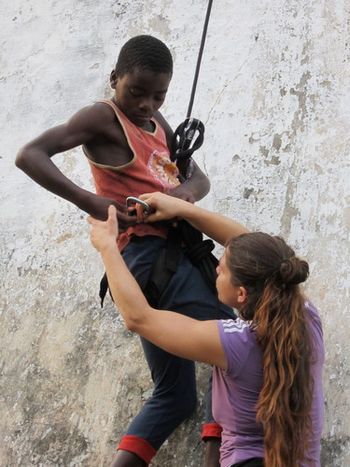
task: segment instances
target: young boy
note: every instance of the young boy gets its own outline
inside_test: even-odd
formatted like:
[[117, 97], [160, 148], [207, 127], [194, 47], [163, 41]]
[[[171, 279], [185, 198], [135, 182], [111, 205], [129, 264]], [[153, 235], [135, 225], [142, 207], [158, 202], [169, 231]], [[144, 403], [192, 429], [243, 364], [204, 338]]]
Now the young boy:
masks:
[[[173, 132], [158, 110], [164, 101], [172, 75], [173, 64], [169, 49], [159, 40], [151, 36], [138, 36], [131, 39], [122, 47], [117, 63], [110, 76], [110, 82], [114, 92], [112, 99], [97, 102], [80, 110], [65, 123], [48, 130], [24, 146], [17, 155], [16, 165], [43, 187], [73, 203], [92, 216], [102, 220], [107, 218], [108, 207], [112, 202], [117, 208], [119, 224], [123, 231], [118, 240], [118, 245], [129, 268], [141, 286], [145, 289], [153, 264], [165, 247], [168, 228], [163, 224], [145, 224], [136, 222], [136, 216], [127, 213], [125, 202], [127, 196], [137, 197], [144, 192], [160, 191], [193, 202], [205, 196], [209, 189], [209, 181], [193, 161], [176, 165], [170, 159], [169, 146]], [[173, 430], [193, 412], [196, 404], [195, 368], [192, 362], [174, 357], [141, 338], [155, 386], [153, 394], [129, 427], [119, 446], [113, 467], [135, 467], [147, 465]], [[201, 275], [185, 255], [181, 253], [177, 268], [159, 299], [158, 308], [169, 309], [200, 319], [214, 319], [227, 318], [228, 309], [220, 303], [214, 293], [208, 288]], [[81, 145], [91, 167], [97, 195], [77, 186], [64, 175], [51, 160], [51, 156]], [[207, 440], [206, 466], [218, 466], [217, 451], [221, 428], [214, 423], [204, 425], [203, 438]]]

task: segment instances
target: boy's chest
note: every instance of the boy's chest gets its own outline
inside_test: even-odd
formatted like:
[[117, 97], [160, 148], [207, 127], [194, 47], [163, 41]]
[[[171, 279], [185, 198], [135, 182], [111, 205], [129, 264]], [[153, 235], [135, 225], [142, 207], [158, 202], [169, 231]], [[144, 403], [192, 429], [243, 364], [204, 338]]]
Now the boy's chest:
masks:
[[99, 164], [111, 167], [121, 167], [128, 164], [133, 160], [135, 156], [144, 163], [147, 163], [149, 158], [153, 156], [157, 159], [153, 163], [157, 163], [159, 157], [169, 159], [169, 152], [166, 141], [153, 134], [138, 129], [131, 131], [124, 132], [119, 122], [117, 121], [112, 125], [106, 126], [103, 134], [96, 135], [89, 143], [84, 146], [84, 150], [87, 154], [90, 160]]
[[89, 159], [99, 164], [115, 167], [123, 166], [131, 161], [133, 157], [133, 153], [128, 142], [126, 137], [121, 128], [114, 126], [114, 128], [108, 128], [104, 134], [96, 135], [88, 144], [84, 145], [84, 150], [88, 155]]

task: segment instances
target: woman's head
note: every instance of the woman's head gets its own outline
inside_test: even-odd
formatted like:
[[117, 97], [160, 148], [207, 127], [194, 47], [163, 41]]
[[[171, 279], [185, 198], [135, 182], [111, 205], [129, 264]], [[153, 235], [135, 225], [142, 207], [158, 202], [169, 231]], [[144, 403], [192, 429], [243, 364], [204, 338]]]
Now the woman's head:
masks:
[[298, 291], [297, 285], [305, 281], [309, 272], [309, 268], [307, 262], [295, 256], [295, 252], [286, 243], [282, 238], [269, 235], [262, 232], [245, 233], [231, 240], [230, 240], [226, 248], [224, 257], [226, 265], [230, 271], [233, 288], [242, 287], [246, 292], [246, 298], [242, 303], [237, 305], [242, 315], [245, 319], [253, 319], [255, 311], [262, 298], [264, 290], [268, 287], [274, 289], [277, 295]]
[[[310, 415], [312, 395], [312, 383], [310, 375], [310, 360], [311, 350], [304, 299], [298, 284], [305, 281], [309, 272], [308, 263], [296, 257], [294, 252], [280, 237], [274, 237], [264, 233], [256, 232], [241, 235], [228, 243], [224, 257], [224, 263], [230, 272], [232, 296], [236, 299], [236, 306], [244, 319], [252, 320], [252, 326], [256, 333], [257, 341], [262, 348], [263, 380], [257, 406], [257, 420], [262, 423], [264, 431], [265, 463], [270, 467], [296, 467], [303, 458], [306, 449], [307, 435], [310, 431]], [[218, 278], [219, 294], [222, 288]]]

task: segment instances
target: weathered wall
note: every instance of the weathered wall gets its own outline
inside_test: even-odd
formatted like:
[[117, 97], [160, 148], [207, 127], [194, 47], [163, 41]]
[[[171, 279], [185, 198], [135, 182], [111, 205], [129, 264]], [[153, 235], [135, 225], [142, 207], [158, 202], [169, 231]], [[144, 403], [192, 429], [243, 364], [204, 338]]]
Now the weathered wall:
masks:
[[[206, 5], [205, 0], [96, 1], [90, 0], [14, 0], [1, 3], [0, 37], [1, 167], [1, 299], [0, 462], [2, 466], [107, 465], [115, 445], [128, 422], [152, 389], [137, 337], [128, 334], [111, 304], [100, 310], [96, 286], [103, 267], [89, 243], [85, 214], [38, 187], [13, 166], [17, 148], [47, 127], [60, 123], [79, 108], [99, 98], [109, 96], [108, 76], [121, 45], [131, 36], [148, 32], [166, 41], [174, 53], [176, 69], [164, 111], [174, 127], [183, 119], [187, 105]], [[215, 0], [213, 8], [194, 113], [206, 123], [206, 142], [196, 159], [212, 180], [212, 191], [202, 204], [248, 223], [250, 227], [283, 234], [310, 263], [312, 271], [307, 290], [323, 316], [328, 361], [324, 377], [326, 417], [324, 432], [323, 466], [350, 466], [349, 375], [349, 236], [350, 218], [349, 155], [350, 99], [349, 40], [350, 5], [348, 0], [259, 0], [243, 1]], [[197, 433], [202, 410], [200, 406], [196, 417], [179, 429], [162, 449], [153, 466], [197, 466], [200, 462], [200, 445]], [[55, 158], [65, 174], [87, 188], [91, 187], [90, 175], [80, 149]], [[203, 393], [207, 370], [200, 368], [200, 388]]]

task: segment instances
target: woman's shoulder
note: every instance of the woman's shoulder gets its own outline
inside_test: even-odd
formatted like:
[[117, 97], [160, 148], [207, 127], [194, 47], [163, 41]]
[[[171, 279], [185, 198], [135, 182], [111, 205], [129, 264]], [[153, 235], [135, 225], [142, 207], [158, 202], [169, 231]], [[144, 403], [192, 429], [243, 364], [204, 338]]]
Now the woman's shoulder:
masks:
[[247, 321], [240, 318], [221, 320], [220, 319], [219, 323], [221, 338], [223, 340], [230, 341], [232, 345], [238, 345], [242, 344], [246, 346], [248, 342], [256, 343], [256, 336], [251, 321]]
[[311, 322], [321, 327], [322, 329], [322, 325], [321, 318], [319, 312], [317, 308], [309, 299], [305, 300], [305, 307], [307, 314], [308, 317]]
[[307, 312], [307, 316], [312, 345], [315, 352], [315, 356], [317, 356], [317, 360], [322, 361], [324, 360], [324, 352], [323, 331], [321, 318], [319, 314], [318, 310], [314, 304], [311, 301], [307, 300], [305, 302], [305, 308]]
[[224, 333], [232, 334], [237, 333], [242, 333], [247, 331], [250, 327], [251, 323], [250, 321], [246, 321], [238, 317], [236, 318], [221, 320], [220, 321], [221, 325]]
[[260, 359], [261, 349], [257, 343], [256, 334], [249, 321], [246, 321], [239, 318], [235, 319], [219, 320], [219, 325], [221, 341], [227, 358], [228, 366], [227, 373], [234, 378], [239, 376], [241, 371], [249, 360], [251, 365], [260, 365]]

